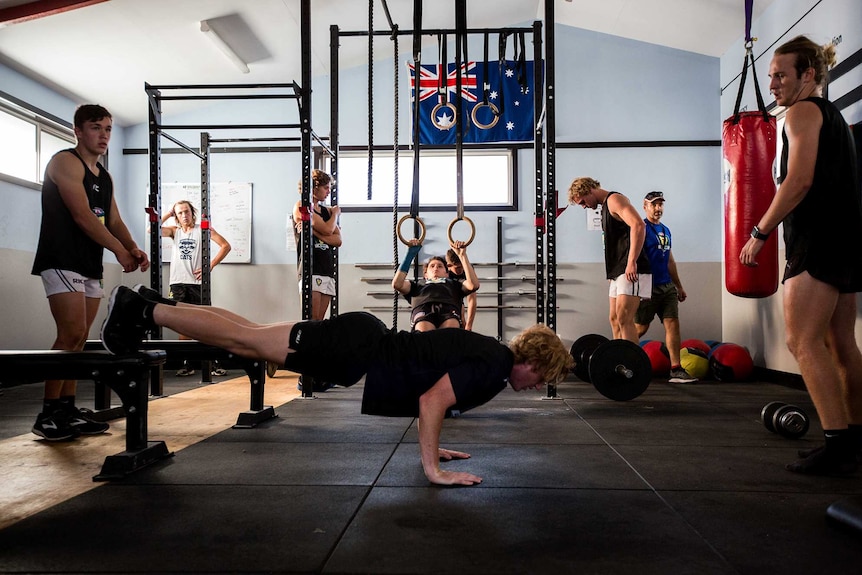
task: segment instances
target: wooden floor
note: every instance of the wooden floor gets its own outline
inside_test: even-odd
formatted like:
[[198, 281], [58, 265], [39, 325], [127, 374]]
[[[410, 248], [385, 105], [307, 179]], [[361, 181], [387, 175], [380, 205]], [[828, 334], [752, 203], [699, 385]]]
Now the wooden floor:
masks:
[[[69, 442], [48, 442], [31, 433], [27, 433], [0, 441], [0, 530], [72, 497], [101, 486], [103, 482], [94, 482], [92, 478], [99, 473], [105, 457], [125, 450], [125, 419], [112, 420], [110, 431], [105, 434], [80, 438]], [[232, 427], [236, 422], [238, 413], [249, 408], [249, 382], [246, 375], [218, 383], [155, 399], [149, 402], [148, 437], [152, 440], [164, 440], [169, 450], [176, 452]], [[265, 391], [265, 405], [279, 406], [301, 395], [296, 386], [298, 376], [286, 371], [276, 372], [276, 378], [268, 379]]]

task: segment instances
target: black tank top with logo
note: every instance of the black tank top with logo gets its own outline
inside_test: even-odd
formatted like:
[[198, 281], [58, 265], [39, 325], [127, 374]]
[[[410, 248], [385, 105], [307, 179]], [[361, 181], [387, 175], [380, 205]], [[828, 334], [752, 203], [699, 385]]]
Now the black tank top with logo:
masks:
[[[42, 189], [42, 215], [40, 233], [32, 272], [35, 276], [48, 269], [61, 269], [75, 272], [92, 279], [103, 279], [103, 247], [88, 236], [74, 220], [71, 213], [62, 198], [57, 185], [46, 173]], [[58, 154], [71, 153], [80, 160], [84, 168], [83, 185], [90, 208], [104, 225], [109, 221], [113, 195], [112, 181], [108, 172], [101, 164], [97, 162], [98, 175], [93, 173], [74, 148], [58, 152]]]

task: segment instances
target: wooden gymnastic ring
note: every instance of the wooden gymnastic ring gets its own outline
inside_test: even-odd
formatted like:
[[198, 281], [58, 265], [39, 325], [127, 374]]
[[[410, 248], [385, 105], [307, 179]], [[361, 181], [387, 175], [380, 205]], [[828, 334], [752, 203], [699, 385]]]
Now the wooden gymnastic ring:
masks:
[[401, 232], [402, 225], [406, 219], [414, 219], [419, 226], [421, 231], [420, 236], [418, 239], [421, 245], [424, 241], [426, 233], [426, 228], [424, 223], [422, 219], [417, 216], [415, 217], [409, 214], [407, 214], [401, 218], [398, 222], [396, 229], [397, 235], [399, 240], [405, 245], [409, 245], [409, 241], [404, 238]]
[[475, 224], [473, 222], [469, 217], [464, 216], [461, 218], [456, 217], [452, 220], [448, 226], [447, 233], [450, 244], [454, 244], [454, 240], [452, 236], [452, 231], [454, 226], [459, 220], [463, 220], [469, 224], [471, 229], [471, 233], [469, 239], [464, 243], [464, 247], [469, 246], [475, 238], [476, 232]]
[[[447, 102], [446, 103], [440, 102], [432, 109], [431, 116], [431, 123], [437, 128], [441, 130], [451, 130], [457, 123], [457, 110], [454, 104]], [[436, 113], [442, 108], [447, 108], [451, 110], [453, 114], [453, 121], [447, 126], [440, 124], [436, 117]]]
[[[471, 118], [474, 124], [480, 129], [484, 130], [493, 128], [497, 124], [500, 115], [499, 110], [493, 103], [487, 103], [481, 102], [474, 106], [471, 112]], [[493, 117], [492, 121], [490, 123], [486, 124], [481, 123], [477, 118], [477, 110], [483, 107], [489, 107], [492, 113]]]

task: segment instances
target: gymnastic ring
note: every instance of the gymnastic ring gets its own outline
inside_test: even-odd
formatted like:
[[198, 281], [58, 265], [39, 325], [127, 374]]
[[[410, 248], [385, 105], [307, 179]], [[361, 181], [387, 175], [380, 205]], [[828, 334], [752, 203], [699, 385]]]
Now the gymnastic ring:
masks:
[[454, 226], [459, 220], [463, 220], [468, 223], [471, 229], [471, 233], [469, 239], [464, 243], [464, 247], [469, 246], [475, 238], [476, 230], [475, 225], [469, 217], [464, 216], [460, 218], [457, 217], [452, 220], [448, 226], [447, 233], [450, 244], [454, 244], [455, 241], [452, 236], [452, 231]]
[[[454, 104], [447, 102], [441, 102], [434, 107], [431, 113], [431, 123], [437, 128], [441, 130], [451, 130], [457, 123], [457, 110]], [[448, 125], [443, 125], [437, 121], [436, 113], [442, 108], [447, 108], [451, 110], [453, 114], [453, 121]]]
[[399, 240], [405, 245], [409, 245], [409, 241], [404, 238], [401, 232], [402, 225], [406, 219], [414, 219], [419, 226], [421, 231], [418, 240], [421, 245], [424, 241], [426, 233], [426, 229], [425, 225], [423, 221], [420, 217], [407, 214], [401, 218], [398, 222], [396, 229]]
[[[474, 124], [479, 128], [484, 130], [493, 128], [497, 124], [500, 115], [499, 110], [493, 103], [487, 103], [481, 102], [474, 106], [471, 112], [471, 118]], [[493, 116], [493, 120], [487, 124], [482, 124], [477, 118], [477, 110], [483, 107], [489, 107]]]

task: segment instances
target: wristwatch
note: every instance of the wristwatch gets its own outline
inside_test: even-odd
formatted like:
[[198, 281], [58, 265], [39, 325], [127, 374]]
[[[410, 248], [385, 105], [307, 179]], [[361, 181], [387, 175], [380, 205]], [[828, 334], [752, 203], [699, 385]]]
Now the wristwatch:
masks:
[[752, 238], [759, 240], [764, 240], [764, 241], [768, 239], [769, 235], [768, 233], [762, 233], [759, 229], [757, 225], [755, 225], [752, 230], [750, 234]]

